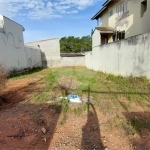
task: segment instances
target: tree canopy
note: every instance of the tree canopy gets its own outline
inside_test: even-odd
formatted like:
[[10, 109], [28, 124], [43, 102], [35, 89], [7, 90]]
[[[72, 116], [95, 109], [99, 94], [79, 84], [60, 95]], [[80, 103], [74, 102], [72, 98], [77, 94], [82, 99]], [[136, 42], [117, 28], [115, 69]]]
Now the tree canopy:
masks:
[[87, 51], [91, 51], [92, 47], [92, 40], [91, 36], [83, 36], [82, 38], [71, 36], [67, 37], [62, 37], [60, 40], [60, 49], [61, 53], [74, 53]]

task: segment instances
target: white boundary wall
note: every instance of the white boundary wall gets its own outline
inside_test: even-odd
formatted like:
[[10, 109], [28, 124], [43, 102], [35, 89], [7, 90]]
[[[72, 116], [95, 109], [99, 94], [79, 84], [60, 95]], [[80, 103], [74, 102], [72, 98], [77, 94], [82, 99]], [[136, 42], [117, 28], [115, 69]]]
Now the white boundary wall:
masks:
[[36, 48], [41, 50], [42, 54], [42, 61], [43, 67], [50, 67], [48, 68], [55, 67], [61, 67], [61, 62], [60, 51], [60, 47], [59, 38], [51, 38], [53, 39], [48, 39], [44, 40], [36, 41], [26, 43], [26, 45], [35, 47]]
[[77, 56], [73, 57], [61, 57], [61, 59], [62, 67], [66, 67], [77, 66], [85, 66], [85, 56]]
[[25, 50], [24, 48], [25, 52], [26, 66], [26, 68], [41, 67], [42, 67], [41, 52], [39, 49], [36, 49], [31, 47], [25, 46]]
[[102, 71], [107, 73], [111, 73], [117, 75], [130, 76], [131, 74], [134, 76], [145, 76], [149, 78], [150, 78], [150, 33], [146, 33], [148, 34], [139, 35], [132, 37], [128, 38], [128, 39], [104, 45], [93, 47], [91, 52], [86, 53], [85, 60], [85, 64], [87, 68], [97, 71]]
[[30, 47], [25, 47], [24, 44], [23, 34], [24, 28], [20, 25], [9, 19], [8, 18], [1, 15], [0, 16], [0, 63], [2, 63], [5, 67], [7, 71], [16, 70], [21, 70], [27, 68], [39, 67], [42, 65], [41, 60], [41, 53], [39, 49], [35, 49]]

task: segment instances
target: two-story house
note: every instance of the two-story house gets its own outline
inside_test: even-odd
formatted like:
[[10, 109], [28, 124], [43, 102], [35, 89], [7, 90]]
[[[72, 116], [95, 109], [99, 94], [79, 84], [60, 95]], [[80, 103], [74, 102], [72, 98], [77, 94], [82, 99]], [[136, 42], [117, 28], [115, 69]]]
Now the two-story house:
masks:
[[108, 43], [119, 40], [128, 38], [129, 37], [145, 33], [150, 32], [150, 0], [106, 0], [106, 1], [102, 6], [102, 7], [91, 19], [93, 20], [97, 20], [97, 27], [96, 27], [92, 36], [93, 38], [93, 47], [96, 46]]

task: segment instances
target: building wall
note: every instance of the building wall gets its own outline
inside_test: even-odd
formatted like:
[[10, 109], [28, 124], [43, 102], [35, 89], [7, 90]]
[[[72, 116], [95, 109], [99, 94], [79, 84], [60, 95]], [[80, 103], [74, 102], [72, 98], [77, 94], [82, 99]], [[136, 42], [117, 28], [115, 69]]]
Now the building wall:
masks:
[[[118, 0], [120, 1], [116, 1], [112, 2], [112, 3], [108, 8], [108, 13], [107, 11], [108, 15], [108, 26], [121, 31], [126, 30], [128, 27], [128, 20], [124, 21], [123, 22], [123, 23], [119, 21], [118, 21], [117, 17], [118, 18], [116, 11], [117, 6], [123, 2], [125, 0]], [[109, 12], [112, 10], [113, 11], [113, 15], [111, 16], [109, 16]]]
[[89, 69], [94, 70], [93, 67], [93, 56], [92, 51], [88, 52], [87, 52], [85, 56], [85, 66]]
[[128, 39], [108, 44], [95, 47], [92, 50], [92, 52], [87, 53], [85, 57], [85, 64], [87, 68], [97, 71], [102, 71], [107, 73], [111, 73], [117, 75], [130, 76], [131, 74], [134, 76], [147, 76], [150, 80], [150, 32], [146, 34], [140, 35], [128, 38]]
[[101, 45], [101, 35], [99, 31], [100, 30], [95, 29], [92, 36], [92, 47], [94, 47], [100, 45]]
[[85, 57], [83, 56], [77, 56], [75, 57], [62, 57], [61, 59], [62, 67], [66, 67], [77, 66], [85, 66]]
[[147, 9], [145, 13], [144, 13], [142, 18], [141, 16], [141, 2], [144, 0], [130, 0], [132, 1], [128, 1], [129, 15], [129, 19], [128, 17], [129, 23], [128, 28], [126, 30], [126, 38], [140, 34], [142, 34], [146, 33], [150, 31], [150, 25], [149, 27], [150, 23], [149, 21], [150, 17], [149, 15], [150, 13], [150, 1], [148, 0], [147, 1]]
[[[101, 26], [108, 26], [118, 30], [119, 31], [124, 31], [126, 32], [125, 37], [126, 38], [140, 34], [141, 34], [145, 33], [150, 32], [150, 12], [150, 1], [148, 0], [147, 1], [147, 9], [142, 18], [141, 15], [141, 2], [144, 0], [128, 0], [128, 8], [129, 12], [124, 14], [119, 17], [117, 17], [116, 8], [119, 4], [123, 2], [125, 0], [118, 0], [120, 1], [115, 1], [111, 3], [108, 7], [103, 13], [100, 20], [101, 20]], [[112, 9], [113, 10], [113, 14], [110, 18], [109, 13]]]
[[[34, 47], [40, 49], [42, 53], [42, 61], [43, 67], [60, 67], [61, 65], [60, 49], [60, 45], [59, 40], [58, 38], [54, 38], [52, 39], [43, 40], [39, 41], [31, 42], [26, 43], [26, 45]], [[39, 44], [39, 48], [38, 46]]]
[[[9, 19], [1, 15], [0, 16], [0, 63], [4, 64], [6, 68], [8, 71], [13, 70], [19, 70], [30, 67], [31, 68], [34, 66], [41, 66], [41, 56], [40, 51], [35, 49], [27, 48], [24, 47], [23, 32], [24, 28], [20, 25]], [[29, 59], [30, 57], [32, 62], [31, 65], [29, 65]], [[35, 55], [36, 59], [31, 59], [35, 57], [31, 56], [31, 58], [30, 55]]]
[[108, 9], [106, 9], [103, 13], [100, 19], [100, 26], [108, 26], [108, 16], [109, 18], [108, 13]]

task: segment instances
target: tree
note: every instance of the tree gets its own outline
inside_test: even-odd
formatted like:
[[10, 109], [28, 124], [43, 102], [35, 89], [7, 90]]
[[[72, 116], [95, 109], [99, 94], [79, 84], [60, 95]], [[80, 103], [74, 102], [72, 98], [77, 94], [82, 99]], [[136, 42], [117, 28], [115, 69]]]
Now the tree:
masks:
[[83, 36], [82, 38], [71, 36], [67, 37], [62, 37], [60, 40], [60, 49], [61, 53], [74, 53], [87, 51], [91, 51], [92, 43], [92, 41], [91, 36]]

